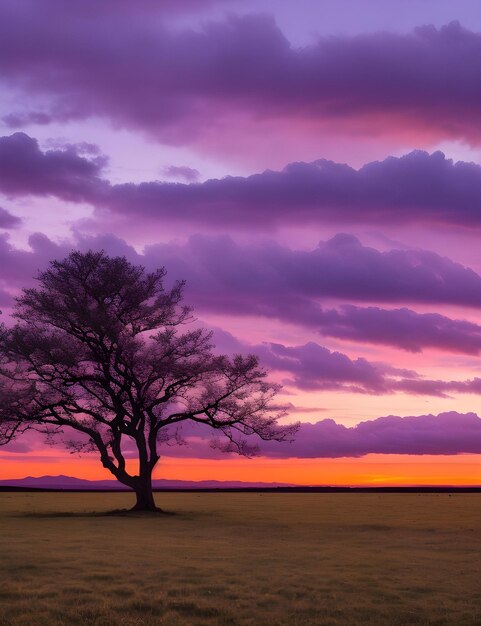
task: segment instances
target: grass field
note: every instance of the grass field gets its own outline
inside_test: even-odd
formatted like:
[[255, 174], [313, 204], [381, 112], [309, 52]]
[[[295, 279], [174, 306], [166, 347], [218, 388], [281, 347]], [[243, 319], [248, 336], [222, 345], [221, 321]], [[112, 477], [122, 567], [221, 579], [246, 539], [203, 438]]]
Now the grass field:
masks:
[[157, 494], [158, 504], [177, 514], [166, 516], [115, 516], [92, 514], [129, 506], [133, 498], [128, 494], [0, 493], [0, 624], [46, 625], [141, 625], [165, 624], [232, 625], [313, 624], [352, 625], [450, 624], [462, 626], [481, 623], [481, 496], [476, 494], [332, 494], [181, 493]]

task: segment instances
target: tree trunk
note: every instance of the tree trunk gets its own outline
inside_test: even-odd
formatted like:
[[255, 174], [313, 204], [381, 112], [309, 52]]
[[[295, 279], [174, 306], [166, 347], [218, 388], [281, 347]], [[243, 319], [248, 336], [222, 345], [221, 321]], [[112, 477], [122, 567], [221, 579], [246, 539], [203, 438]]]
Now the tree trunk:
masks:
[[151, 476], [143, 477], [139, 477], [134, 486], [136, 497], [136, 504], [132, 507], [131, 511], [147, 511], [162, 512], [162, 509], [158, 508], [155, 503], [152, 487]]

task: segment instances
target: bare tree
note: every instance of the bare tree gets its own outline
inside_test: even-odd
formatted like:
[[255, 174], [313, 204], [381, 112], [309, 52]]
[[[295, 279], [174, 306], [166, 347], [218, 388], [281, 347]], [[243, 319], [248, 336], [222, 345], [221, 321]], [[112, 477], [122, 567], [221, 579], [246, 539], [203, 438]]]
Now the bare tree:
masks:
[[[165, 269], [150, 273], [120, 257], [111, 258], [101, 252], [73, 252], [65, 260], [52, 262], [48, 270], [38, 276], [39, 288], [25, 289], [17, 301], [14, 326], [0, 330], [0, 443], [6, 443], [29, 429], [41, 431], [53, 441], [61, 440], [76, 451], [98, 451], [102, 464], [122, 483], [135, 491], [137, 500], [133, 510], [157, 510], [152, 491], [152, 472], [159, 459], [159, 448], [166, 434], [186, 419], [215, 429], [225, 442], [224, 449], [244, 454], [253, 452], [245, 437], [253, 434], [265, 440], [289, 440], [297, 426], [279, 426], [278, 420], [284, 414], [271, 402], [279, 387], [268, 381], [255, 356], [217, 356], [212, 351], [211, 334], [202, 329], [187, 330], [184, 325], [191, 320], [190, 309], [182, 304], [183, 283], [179, 282], [169, 291], [164, 286]], [[129, 473], [125, 451], [133, 448], [138, 458], [138, 474]], [[64, 440], [69, 431], [77, 431], [74, 440]]]

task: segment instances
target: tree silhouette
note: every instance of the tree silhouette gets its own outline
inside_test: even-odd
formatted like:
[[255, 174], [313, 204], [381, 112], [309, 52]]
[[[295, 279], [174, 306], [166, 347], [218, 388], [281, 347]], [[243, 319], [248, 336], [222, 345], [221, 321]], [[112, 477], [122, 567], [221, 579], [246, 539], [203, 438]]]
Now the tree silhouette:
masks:
[[[152, 472], [159, 459], [159, 447], [175, 430], [176, 425], [187, 420], [210, 427], [220, 433], [223, 449], [246, 455], [253, 451], [245, 436], [255, 435], [265, 440], [289, 440], [297, 426], [280, 426], [277, 421], [284, 414], [271, 402], [279, 386], [270, 383], [254, 355], [217, 356], [212, 351], [211, 334], [202, 329], [186, 330], [185, 325], [192, 320], [190, 309], [182, 304], [183, 283], [179, 282], [169, 291], [164, 286], [164, 268], [148, 274], [143, 267], [131, 265], [127, 259], [90, 251], [86, 253], [74, 252], [62, 261], [53, 261], [48, 270], [38, 275], [39, 288], [25, 289], [17, 301], [14, 326], [0, 330], [0, 443], [6, 443], [30, 429], [45, 433], [52, 442], [61, 440], [76, 451], [98, 451], [101, 462], [119, 481], [135, 491], [137, 500], [133, 510], [157, 510], [152, 491]], [[125, 451], [134, 449], [138, 462], [138, 473], [129, 472]], [[64, 440], [69, 431], [78, 433], [73, 439]]]

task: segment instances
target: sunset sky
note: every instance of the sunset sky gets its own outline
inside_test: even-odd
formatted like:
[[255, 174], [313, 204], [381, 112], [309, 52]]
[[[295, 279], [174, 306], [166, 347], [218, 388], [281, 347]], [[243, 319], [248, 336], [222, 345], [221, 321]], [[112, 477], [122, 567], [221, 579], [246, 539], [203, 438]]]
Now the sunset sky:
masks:
[[[286, 420], [303, 422], [293, 444], [266, 444], [255, 460], [212, 452], [206, 432], [188, 431], [189, 446], [165, 447], [155, 477], [349, 485], [481, 485], [481, 238], [481, 13], [478, 0], [112, 0], [2, 0], [0, 7], [0, 308], [8, 325], [14, 298], [51, 259], [62, 258], [73, 249], [101, 249], [152, 269], [165, 265], [169, 280], [186, 279], [185, 301], [195, 307], [196, 323], [213, 329], [217, 350], [228, 353], [257, 353], [273, 378], [284, 385], [280, 400], [290, 407]], [[62, 474], [93, 479], [111, 477], [93, 455], [79, 458], [31, 433], [0, 449], [0, 479]]]

